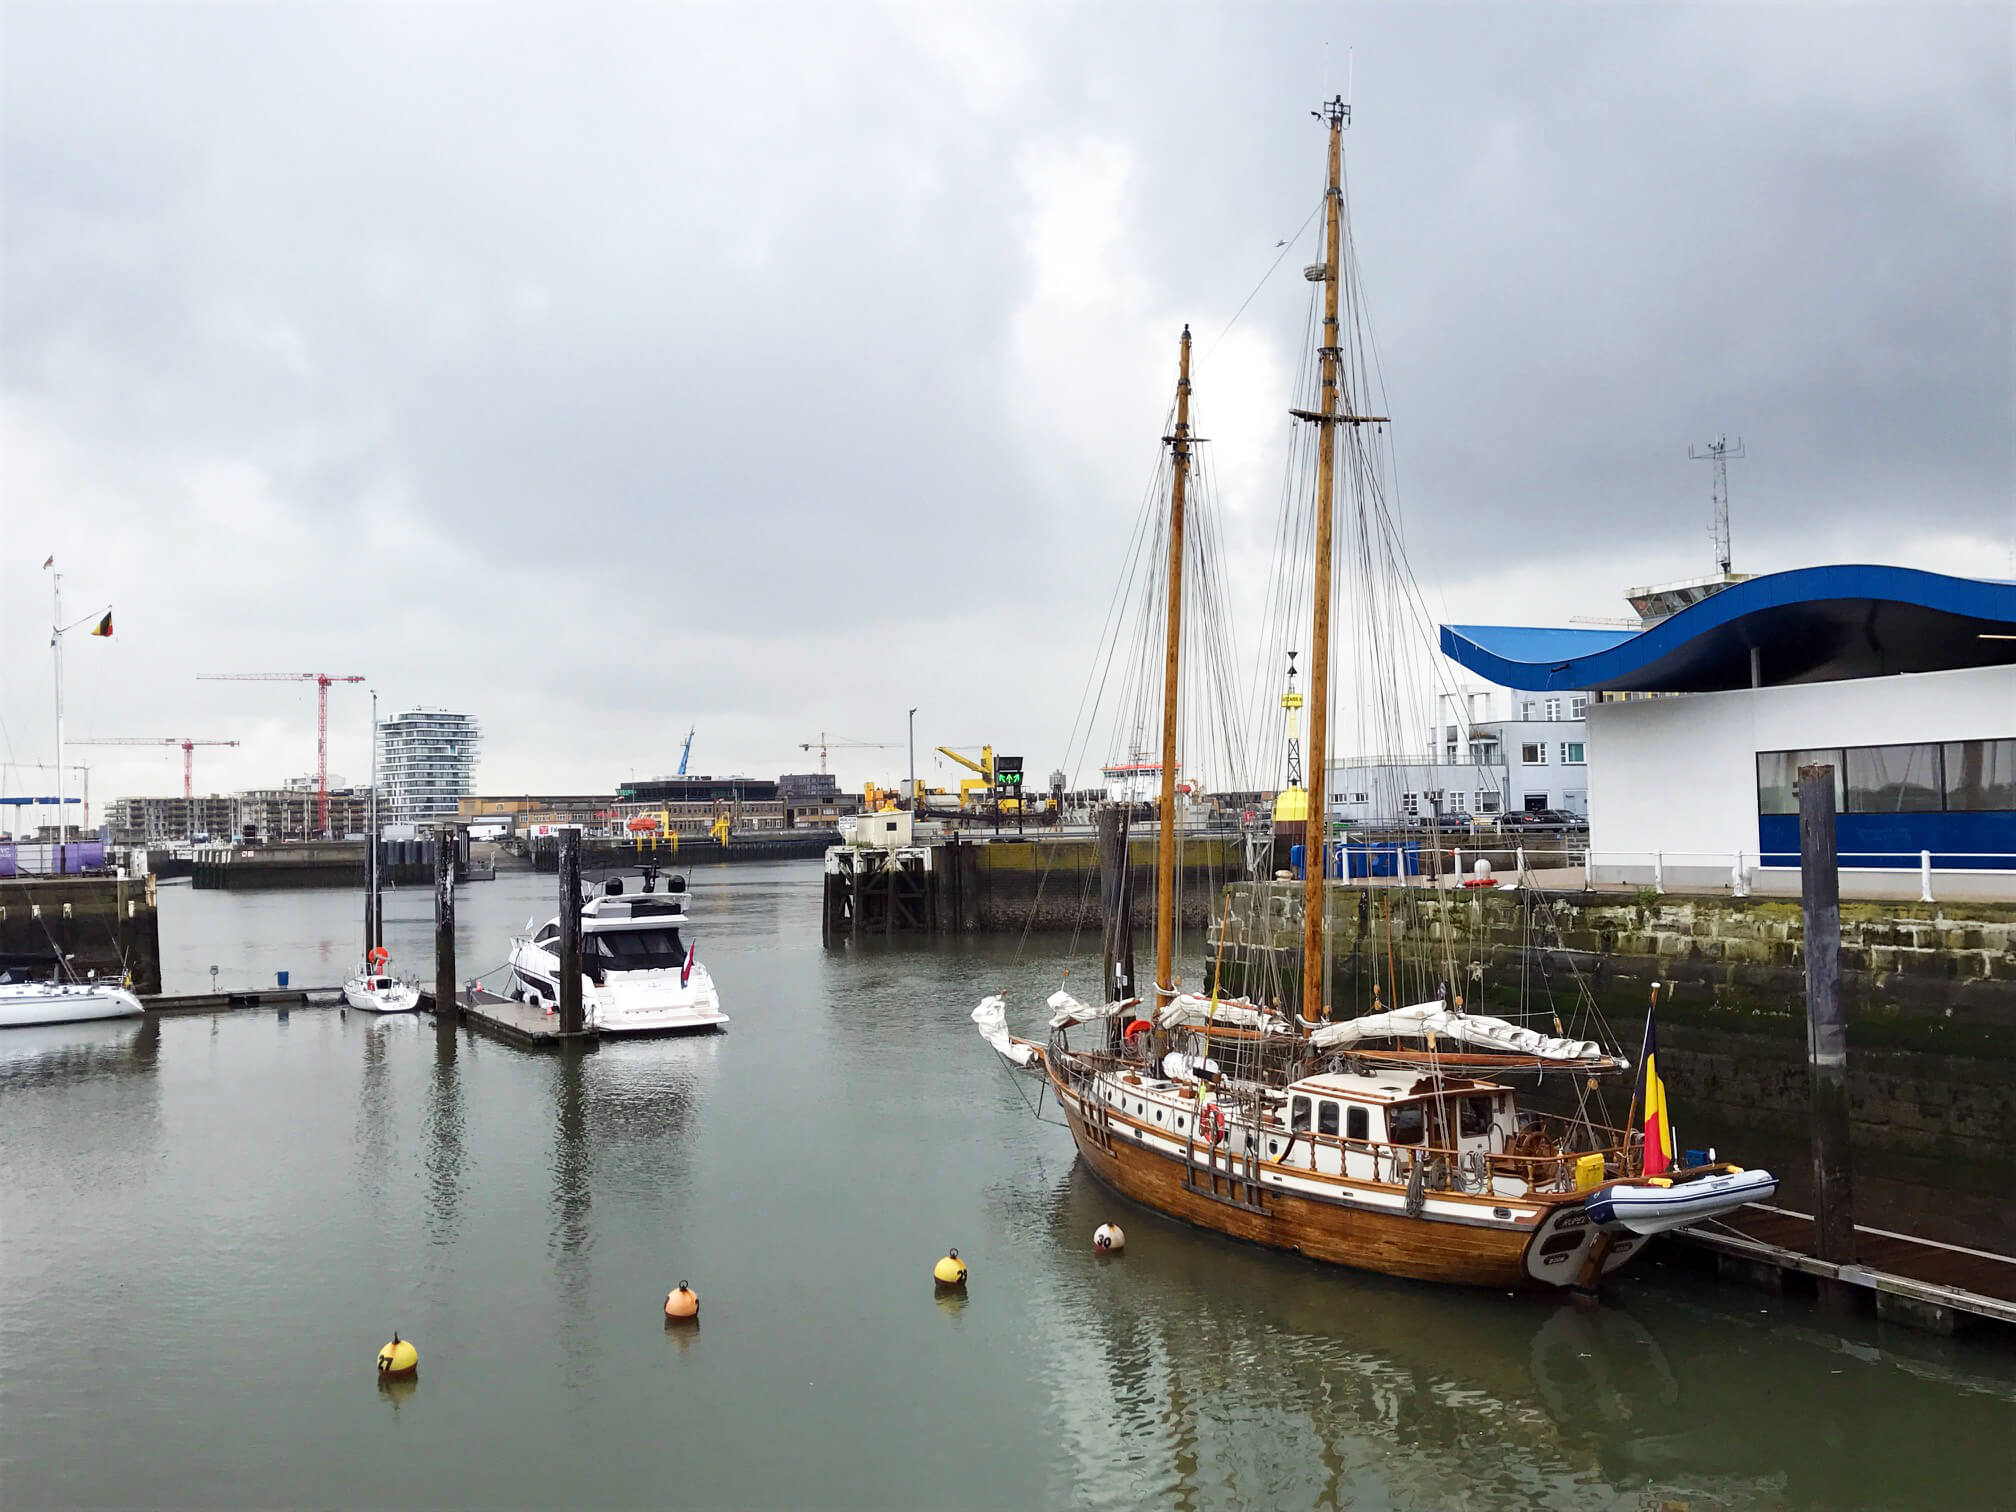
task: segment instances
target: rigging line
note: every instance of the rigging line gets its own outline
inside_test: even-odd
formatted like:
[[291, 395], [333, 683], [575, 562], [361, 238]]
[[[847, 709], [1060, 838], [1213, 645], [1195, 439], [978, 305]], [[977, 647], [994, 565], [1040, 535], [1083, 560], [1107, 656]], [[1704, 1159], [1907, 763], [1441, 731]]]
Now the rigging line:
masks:
[[1275, 258], [1261, 278], [1199, 360], [1207, 359], [1236, 323], [1288, 254], [1322, 208], [1324, 201], [1319, 197], [1316, 205], [1296, 232], [1283, 242]]

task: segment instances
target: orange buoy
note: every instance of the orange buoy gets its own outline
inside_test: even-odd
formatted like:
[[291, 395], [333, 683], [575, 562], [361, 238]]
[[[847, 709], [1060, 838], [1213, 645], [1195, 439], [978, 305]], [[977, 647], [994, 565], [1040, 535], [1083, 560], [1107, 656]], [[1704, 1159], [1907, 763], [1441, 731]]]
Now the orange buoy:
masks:
[[690, 1321], [697, 1320], [699, 1301], [696, 1293], [691, 1290], [686, 1281], [682, 1280], [676, 1289], [668, 1293], [665, 1305], [665, 1315], [668, 1321]]

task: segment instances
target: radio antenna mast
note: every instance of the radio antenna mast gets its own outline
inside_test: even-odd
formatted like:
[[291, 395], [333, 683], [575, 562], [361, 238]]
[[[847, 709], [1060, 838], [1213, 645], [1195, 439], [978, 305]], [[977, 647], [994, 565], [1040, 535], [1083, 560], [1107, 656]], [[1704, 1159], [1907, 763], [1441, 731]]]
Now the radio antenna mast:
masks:
[[1723, 433], [1716, 440], [1701, 447], [1690, 445], [1688, 457], [1692, 460], [1710, 460], [1714, 463], [1713, 484], [1713, 517], [1710, 534], [1716, 549], [1719, 571], [1725, 575], [1730, 574], [1732, 559], [1726, 462], [1731, 459], [1742, 459], [1747, 454], [1741, 437], [1732, 445]]

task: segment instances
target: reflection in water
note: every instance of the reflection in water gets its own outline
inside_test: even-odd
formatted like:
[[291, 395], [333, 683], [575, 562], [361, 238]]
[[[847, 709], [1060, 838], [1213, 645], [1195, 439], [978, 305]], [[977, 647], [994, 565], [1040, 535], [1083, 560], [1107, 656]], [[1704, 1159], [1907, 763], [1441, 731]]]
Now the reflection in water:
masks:
[[550, 1164], [551, 1181], [549, 1253], [553, 1256], [563, 1344], [568, 1359], [570, 1385], [585, 1381], [592, 1344], [578, 1304], [586, 1292], [589, 1273], [588, 1254], [592, 1244], [592, 1157], [587, 1140], [587, 1121], [583, 1095], [583, 1062], [596, 1052], [568, 1042], [553, 1057], [555, 1126]]
[[419, 1380], [417, 1371], [403, 1376], [390, 1376], [380, 1375], [377, 1379], [377, 1391], [392, 1407], [396, 1414], [399, 1407], [411, 1398], [418, 1389]]
[[426, 1212], [428, 1238], [435, 1247], [450, 1246], [459, 1234], [459, 1212], [464, 1159], [464, 1115], [461, 1083], [457, 1063], [457, 1031], [453, 1018], [442, 1014], [436, 1028], [433, 1066], [424, 1115], [424, 1143], [428, 1196]]
[[345, 1010], [338, 1019], [347, 1029], [356, 1030], [361, 1044], [362, 1066], [353, 1140], [355, 1170], [358, 1186], [374, 1206], [381, 1205], [388, 1193], [391, 1174], [388, 1169], [394, 1147], [395, 1134], [388, 1059], [388, 1036], [383, 1027], [384, 1015], [352, 1014]]

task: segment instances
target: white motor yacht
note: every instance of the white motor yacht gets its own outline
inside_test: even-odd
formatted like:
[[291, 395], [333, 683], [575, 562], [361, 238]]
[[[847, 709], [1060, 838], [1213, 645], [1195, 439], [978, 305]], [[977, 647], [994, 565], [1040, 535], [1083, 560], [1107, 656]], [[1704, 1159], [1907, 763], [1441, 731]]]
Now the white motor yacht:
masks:
[[[582, 991], [585, 1025], [603, 1034], [714, 1029], [728, 1024], [708, 969], [681, 935], [689, 896], [682, 876], [659, 877], [655, 869], [644, 868], [638, 891], [631, 891], [622, 876], [612, 877], [582, 907]], [[559, 996], [559, 920], [554, 918], [535, 931], [513, 937], [510, 959], [514, 996], [537, 1005], [556, 1009]]]
[[25, 983], [0, 983], [0, 1028], [80, 1022], [136, 1016], [145, 1012], [136, 994], [116, 985], [90, 982], [78, 983], [29, 982]]

